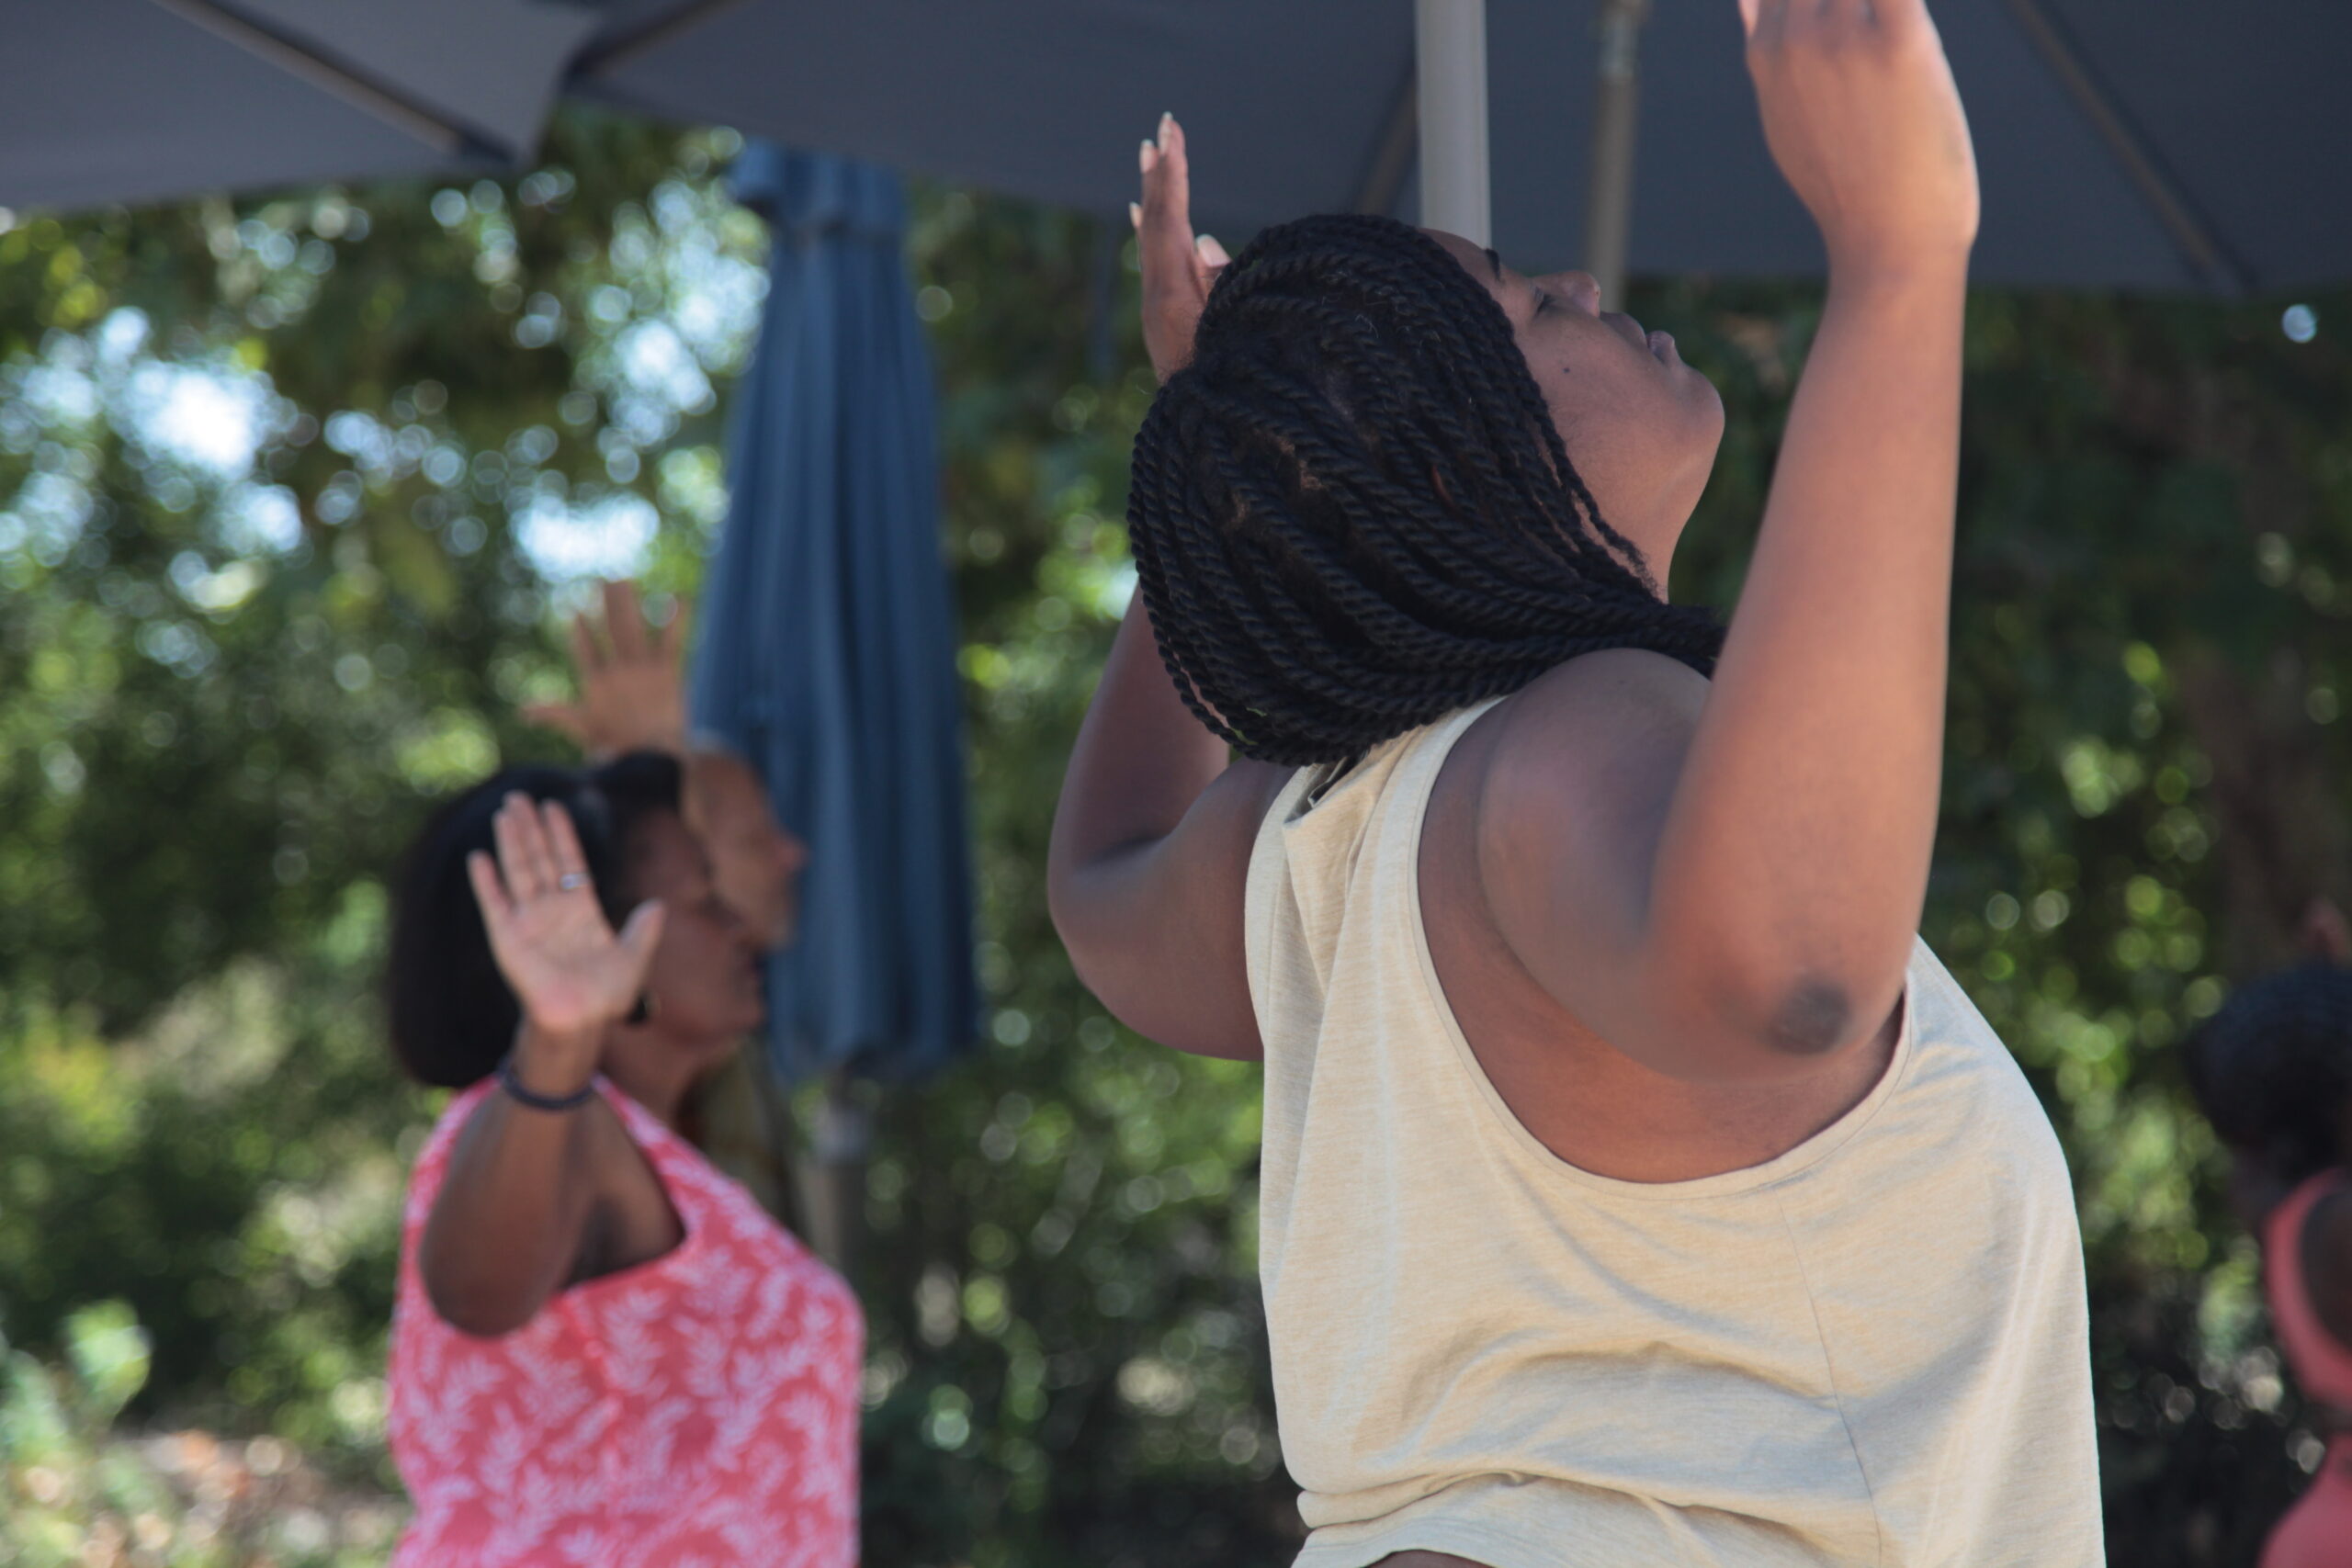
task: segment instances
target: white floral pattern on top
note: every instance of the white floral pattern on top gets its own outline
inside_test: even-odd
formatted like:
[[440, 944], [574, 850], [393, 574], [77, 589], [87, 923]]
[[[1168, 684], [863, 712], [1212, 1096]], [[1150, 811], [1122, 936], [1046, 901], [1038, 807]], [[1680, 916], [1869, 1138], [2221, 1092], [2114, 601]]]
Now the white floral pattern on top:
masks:
[[855, 1298], [839, 1276], [769, 1218], [748, 1194], [632, 1100], [597, 1080], [664, 1185], [686, 1235], [662, 1258], [564, 1290], [521, 1329], [492, 1341], [467, 1336], [439, 1318], [424, 1292], [415, 1253], [458, 1133], [492, 1084], [479, 1085], [453, 1100], [419, 1158], [408, 1193], [391, 1341], [389, 1408], [390, 1445], [416, 1509], [392, 1568], [847, 1568], [857, 1562], [857, 1444], [864, 1321]]

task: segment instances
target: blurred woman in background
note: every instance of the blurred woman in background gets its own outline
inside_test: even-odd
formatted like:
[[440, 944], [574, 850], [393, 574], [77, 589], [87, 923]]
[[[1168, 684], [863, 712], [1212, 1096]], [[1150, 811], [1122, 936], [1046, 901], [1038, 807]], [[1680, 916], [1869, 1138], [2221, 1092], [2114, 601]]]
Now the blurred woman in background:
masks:
[[[762, 778], [747, 760], [716, 738], [689, 732], [684, 665], [688, 607], [679, 600], [663, 626], [650, 622], [634, 581], [604, 583], [601, 617], [584, 612], [574, 617], [571, 636], [575, 694], [571, 701], [528, 704], [524, 717], [569, 737], [593, 764], [639, 750], [675, 758], [682, 771], [681, 814], [709, 853], [714, 882], [765, 951], [789, 946], [797, 925], [797, 882], [808, 856], [806, 843], [779, 824]], [[795, 1128], [784, 1089], [756, 1044], [724, 1055], [687, 1089], [677, 1122], [681, 1134], [753, 1193], [776, 1219], [808, 1237], [829, 1261], [845, 1269], [839, 1224], [828, 1225], [824, 1204], [814, 1216], [806, 1211], [794, 1168]]]
[[399, 891], [389, 967], [392, 1043], [403, 1065], [421, 1082], [458, 1089], [417, 1162], [406, 1207], [390, 1377], [390, 1447], [417, 1510], [394, 1562], [403, 1567], [576, 1562], [846, 1565], [856, 1561], [857, 1400], [864, 1323], [849, 1288], [674, 1132], [684, 1094], [762, 1021], [758, 939], [716, 886], [710, 859], [684, 821], [674, 759], [635, 753], [592, 771], [510, 768], [443, 808], [418, 839]]
[[2262, 1242], [2265, 1287], [2277, 1340], [2327, 1446], [2316, 1483], [2274, 1529], [2261, 1560], [2262, 1568], [2342, 1568], [2352, 1563], [2352, 938], [2340, 913], [2324, 902], [2315, 908], [2306, 929], [2314, 959], [2241, 988], [2187, 1043], [2187, 1066], [2193, 1093], [2232, 1155], [2231, 1201], [2241, 1220]]

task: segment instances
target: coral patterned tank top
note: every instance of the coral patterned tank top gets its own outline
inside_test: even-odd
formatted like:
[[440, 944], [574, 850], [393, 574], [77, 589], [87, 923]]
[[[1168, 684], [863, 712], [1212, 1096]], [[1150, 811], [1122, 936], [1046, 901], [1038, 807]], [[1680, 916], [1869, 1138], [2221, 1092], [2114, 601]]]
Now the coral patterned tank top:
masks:
[[857, 1450], [864, 1322], [846, 1283], [657, 1119], [599, 1077], [597, 1084], [663, 1182], [685, 1235], [667, 1255], [560, 1292], [524, 1328], [492, 1341], [467, 1336], [442, 1320], [426, 1299], [415, 1256], [458, 1133], [495, 1080], [468, 1089], [450, 1103], [418, 1160], [407, 1198], [390, 1354], [388, 1416], [391, 1450], [416, 1510], [392, 1562], [397, 1568], [848, 1568], [857, 1561]]
[[[2265, 1223], [2264, 1280], [2276, 1335], [2297, 1384], [2308, 1401], [2340, 1411], [2352, 1410], [2352, 1348], [2336, 1340], [2319, 1317], [2301, 1263], [2304, 1229], [2315, 1205], [2352, 1179], [2343, 1168], [2330, 1168], [2307, 1179], [2274, 1210]], [[2274, 1528], [2260, 1559], [2261, 1568], [2343, 1568], [2352, 1562], [2352, 1432], [2338, 1432], [2329, 1439], [2316, 1481]]]

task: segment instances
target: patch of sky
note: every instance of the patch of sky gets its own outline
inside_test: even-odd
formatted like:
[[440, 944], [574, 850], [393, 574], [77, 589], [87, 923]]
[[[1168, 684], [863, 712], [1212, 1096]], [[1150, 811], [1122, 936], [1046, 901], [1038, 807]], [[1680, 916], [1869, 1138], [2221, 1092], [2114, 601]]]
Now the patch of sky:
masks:
[[71, 473], [43, 468], [29, 475], [12, 499], [8, 512], [0, 513], [0, 558], [25, 550], [44, 566], [59, 566], [80, 538], [93, 511], [93, 501], [85, 483]]
[[589, 578], [615, 579], [634, 576], [640, 570], [659, 528], [659, 514], [650, 502], [633, 493], [617, 493], [575, 507], [547, 494], [537, 496], [519, 517], [516, 536], [525, 556], [544, 579], [559, 585]]
[[623, 333], [616, 345], [622, 368], [635, 389], [683, 412], [702, 412], [713, 406], [715, 400], [711, 383], [700, 361], [678, 331], [664, 320], [641, 321]]
[[766, 270], [742, 259], [719, 253], [707, 235], [681, 249], [681, 288], [671, 315], [676, 329], [706, 366], [718, 367], [733, 364], [748, 350], [769, 285]]
[[655, 222], [664, 232], [678, 232], [699, 227], [704, 218], [703, 208], [693, 188], [680, 180], [671, 179], [662, 182], [652, 193], [651, 209]]
[[642, 212], [626, 203], [615, 215], [616, 233], [608, 247], [608, 258], [616, 272], [623, 276], [631, 276], [644, 270], [654, 260], [655, 244], [644, 226]]
[[267, 429], [274, 401], [267, 380], [251, 373], [148, 361], [129, 369], [113, 423], [153, 453], [224, 479], [249, 469]]
[[96, 359], [99, 364], [109, 368], [119, 368], [126, 366], [147, 347], [152, 334], [152, 324], [145, 311], [130, 307], [123, 307], [111, 311], [100, 323], [93, 334]]
[[85, 427], [96, 419], [102, 406], [99, 385], [91, 374], [88, 345], [80, 338], [54, 333], [44, 345], [41, 359], [12, 368], [12, 401], [20, 402], [26, 412], [40, 426], [50, 429]]
[[171, 562], [167, 574], [183, 598], [191, 605], [210, 615], [224, 615], [239, 607], [263, 582], [263, 570], [249, 560], [235, 560], [214, 571], [199, 552], [181, 551]]
[[622, 432], [637, 447], [651, 447], [664, 441], [677, 429], [678, 412], [666, 402], [633, 390], [624, 392], [613, 400], [608, 418], [609, 424]]
[[214, 515], [214, 527], [220, 546], [235, 555], [284, 555], [296, 549], [304, 540], [299, 504], [292, 491], [281, 486], [245, 482], [232, 486], [220, 496]]
[[324, 439], [331, 449], [354, 458], [364, 468], [384, 469], [390, 468], [394, 448], [394, 434], [369, 413], [354, 410], [345, 410], [329, 416], [323, 427]]

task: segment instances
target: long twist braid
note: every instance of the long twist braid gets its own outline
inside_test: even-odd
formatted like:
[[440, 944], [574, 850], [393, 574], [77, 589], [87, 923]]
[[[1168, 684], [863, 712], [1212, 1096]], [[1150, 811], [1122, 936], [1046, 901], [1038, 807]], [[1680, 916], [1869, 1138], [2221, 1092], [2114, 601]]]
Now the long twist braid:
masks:
[[1330, 215], [1264, 231], [1228, 267], [1207, 300], [1191, 363], [1170, 379], [1146, 417], [1135, 448], [1128, 517], [1139, 582], [1161, 656], [1190, 710], [1246, 755], [1292, 765], [1343, 759], [1481, 698], [1511, 693], [1571, 657], [1609, 647], [1647, 648], [1708, 673], [1723, 641], [1710, 612], [1665, 604], [1636, 549], [1604, 521], [1567, 455], [1502, 310], [1443, 248], [1416, 230], [1384, 218]]

